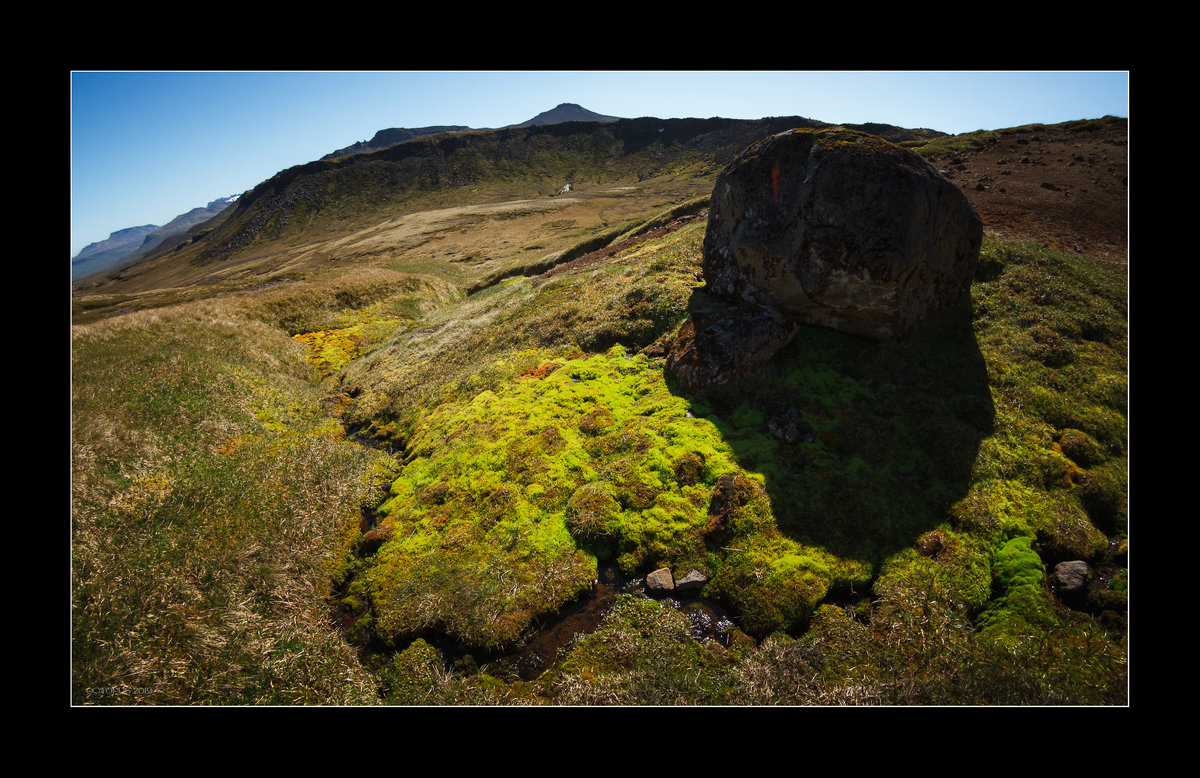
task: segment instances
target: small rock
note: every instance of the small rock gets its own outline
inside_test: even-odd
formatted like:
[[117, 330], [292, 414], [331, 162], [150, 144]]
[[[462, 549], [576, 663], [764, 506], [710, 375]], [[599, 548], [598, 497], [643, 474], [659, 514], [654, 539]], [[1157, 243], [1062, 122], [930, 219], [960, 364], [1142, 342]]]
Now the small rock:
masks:
[[669, 592], [675, 590], [675, 583], [671, 572], [669, 568], [665, 567], [656, 570], [648, 574], [646, 578], [646, 586], [652, 592]]
[[1057, 584], [1059, 593], [1064, 596], [1075, 596], [1084, 593], [1090, 569], [1086, 562], [1081, 560], [1060, 562], [1054, 567], [1053, 576]]
[[810, 425], [799, 417], [795, 408], [790, 408], [782, 415], [768, 419], [767, 430], [770, 435], [789, 444], [795, 444], [801, 442], [812, 442], [815, 438], [814, 432]]
[[692, 569], [682, 578], [675, 581], [675, 588], [680, 591], [691, 591], [701, 589], [710, 578], [696, 569]]

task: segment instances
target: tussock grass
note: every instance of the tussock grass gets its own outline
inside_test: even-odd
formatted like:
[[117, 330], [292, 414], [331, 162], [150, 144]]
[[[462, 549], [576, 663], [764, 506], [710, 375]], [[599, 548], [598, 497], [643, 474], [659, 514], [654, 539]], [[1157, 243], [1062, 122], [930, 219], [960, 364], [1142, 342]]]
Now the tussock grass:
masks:
[[336, 421], [320, 403], [300, 346], [278, 330], [241, 317], [234, 307], [205, 303], [128, 316], [75, 330], [73, 340], [72, 593], [73, 701], [79, 704], [312, 703], [363, 703], [375, 700], [374, 685], [330, 621], [324, 601], [358, 531], [360, 506], [375, 499], [377, 472], [387, 467], [379, 455], [345, 441]]

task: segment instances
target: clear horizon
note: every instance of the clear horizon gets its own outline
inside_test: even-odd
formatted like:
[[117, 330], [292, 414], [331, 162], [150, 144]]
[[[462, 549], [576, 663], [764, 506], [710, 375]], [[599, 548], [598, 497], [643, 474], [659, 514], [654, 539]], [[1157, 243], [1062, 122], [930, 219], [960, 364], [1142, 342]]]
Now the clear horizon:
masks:
[[515, 125], [563, 103], [575, 103], [596, 113], [620, 117], [752, 119], [794, 115], [831, 123], [882, 123], [958, 134], [976, 130], [1114, 116], [1128, 117], [1128, 71], [709, 71], [563, 71], [405, 72], [79, 71], [71, 73], [71, 255], [121, 229], [148, 224], [162, 225], [181, 214], [221, 197], [241, 194], [288, 167], [309, 162], [389, 128], [460, 124], [478, 129]]

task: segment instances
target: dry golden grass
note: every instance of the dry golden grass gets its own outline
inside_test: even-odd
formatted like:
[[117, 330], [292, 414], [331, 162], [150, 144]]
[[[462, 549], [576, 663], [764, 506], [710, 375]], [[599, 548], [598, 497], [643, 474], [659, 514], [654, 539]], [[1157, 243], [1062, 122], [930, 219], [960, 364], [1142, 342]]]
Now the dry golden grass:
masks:
[[375, 500], [378, 474], [390, 467], [383, 456], [344, 440], [340, 426], [324, 412], [301, 347], [276, 328], [241, 317], [235, 305], [207, 302], [141, 313], [75, 329], [73, 341], [72, 557], [74, 702], [79, 704], [312, 703], [362, 703], [376, 700], [374, 685], [332, 623], [325, 600], [357, 534], [361, 505]]

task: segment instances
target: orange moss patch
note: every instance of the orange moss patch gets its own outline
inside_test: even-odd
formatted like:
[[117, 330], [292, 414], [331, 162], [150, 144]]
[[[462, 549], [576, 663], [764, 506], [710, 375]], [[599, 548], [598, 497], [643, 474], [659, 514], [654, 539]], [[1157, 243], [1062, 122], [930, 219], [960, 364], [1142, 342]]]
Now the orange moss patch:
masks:
[[236, 454], [244, 448], [250, 439], [248, 435], [241, 434], [234, 437], [218, 448], [218, 453], [225, 456]]
[[533, 369], [526, 370], [519, 375], [519, 379], [544, 379], [562, 366], [558, 363], [553, 361], [547, 361], [538, 367]]

